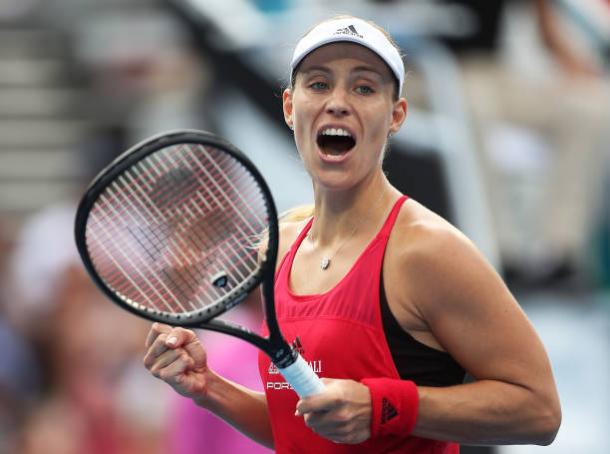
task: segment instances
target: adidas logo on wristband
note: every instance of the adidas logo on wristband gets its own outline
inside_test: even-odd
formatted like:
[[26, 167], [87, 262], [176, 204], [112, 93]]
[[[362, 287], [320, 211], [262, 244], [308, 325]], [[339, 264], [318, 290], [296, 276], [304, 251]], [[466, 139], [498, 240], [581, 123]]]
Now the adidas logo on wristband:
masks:
[[398, 415], [398, 413], [396, 409], [388, 399], [384, 398], [382, 399], [381, 420], [381, 424], [384, 424]]

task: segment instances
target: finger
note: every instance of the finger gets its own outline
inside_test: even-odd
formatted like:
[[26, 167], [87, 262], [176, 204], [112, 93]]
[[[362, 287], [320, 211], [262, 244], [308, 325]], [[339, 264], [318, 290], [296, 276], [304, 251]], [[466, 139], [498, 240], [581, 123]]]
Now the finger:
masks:
[[299, 416], [311, 412], [321, 412], [331, 410], [341, 404], [337, 395], [334, 391], [335, 389], [334, 385], [337, 380], [325, 378], [321, 378], [321, 380], [325, 386], [323, 391], [302, 399], [297, 403], [295, 415]]
[[349, 435], [337, 434], [332, 433], [330, 434], [324, 435], [323, 437], [328, 439], [334, 443], [339, 444], [351, 444], [350, 437]]
[[166, 325], [161, 325], [155, 329], [161, 331], [154, 340], [148, 351], [144, 357], [144, 364], [146, 368], [151, 369], [159, 357], [169, 350], [177, 349], [184, 347], [193, 358], [196, 363], [204, 366], [206, 359], [205, 353], [200, 344], [198, 352], [196, 346], [200, 343], [194, 332], [181, 328], [173, 328]]
[[144, 365], [149, 369], [153, 367], [158, 357], [162, 355], [169, 350], [172, 350], [178, 347], [171, 347], [167, 345], [167, 334], [161, 332], [156, 338], [152, 344], [149, 348], [144, 357]]
[[358, 429], [353, 422], [339, 419], [340, 420], [320, 421], [309, 421], [311, 425], [310, 427], [315, 433], [336, 443], [354, 444], [362, 442], [370, 438], [370, 431]]
[[153, 374], [158, 371], [168, 366], [175, 361], [183, 358], [183, 356], [188, 356], [182, 348], [177, 350], [168, 350], [159, 356], [154, 358], [154, 361], [151, 366], [150, 370]]
[[302, 399], [297, 403], [295, 415], [300, 416], [309, 413], [317, 413], [326, 412], [338, 407], [341, 403], [339, 399], [333, 394], [329, 393], [325, 390], [320, 393]]
[[150, 347], [161, 333], [167, 333], [171, 331], [171, 326], [162, 324], [156, 322], [152, 324], [151, 328], [148, 333], [145, 343], [145, 347], [148, 348]]
[[309, 428], [315, 433], [322, 437], [338, 443], [344, 443], [348, 439], [349, 435], [345, 430], [340, 427], [334, 427], [320, 426], [314, 425]]
[[169, 384], [180, 384], [183, 380], [185, 372], [191, 369], [192, 365], [192, 360], [186, 353], [182, 352], [176, 359], [165, 367], [156, 371], [156, 376]]
[[309, 428], [322, 437], [326, 438], [334, 442], [339, 443], [350, 443], [351, 437], [351, 432], [348, 425], [342, 424], [338, 424], [335, 422], [328, 424], [314, 424]]
[[189, 343], [193, 341], [198, 341], [197, 337], [192, 331], [181, 328], [173, 328], [166, 325], [161, 325], [160, 332], [155, 339], [149, 348], [149, 352], [154, 356], [159, 356], [169, 349], [176, 349], [184, 346], [185, 343]]
[[186, 342], [183, 346], [184, 350], [189, 354], [194, 361], [196, 365], [201, 366], [205, 366], [207, 363], [207, 356], [206, 352], [197, 336], [194, 335], [189, 342]]
[[326, 411], [322, 412], [316, 412], [306, 413], [304, 416], [304, 423], [311, 428], [315, 428], [316, 433], [317, 432], [321, 431], [327, 433], [330, 431], [336, 431], [346, 425], [347, 420], [335, 411]]

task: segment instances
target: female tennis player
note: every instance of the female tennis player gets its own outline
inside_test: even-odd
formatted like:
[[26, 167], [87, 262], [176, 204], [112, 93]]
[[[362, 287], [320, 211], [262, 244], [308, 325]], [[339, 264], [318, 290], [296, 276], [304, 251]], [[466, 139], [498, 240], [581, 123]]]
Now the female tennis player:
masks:
[[[154, 323], [147, 339], [144, 363], [151, 373], [250, 437], [280, 453], [458, 453], [460, 444], [551, 444], [558, 430], [562, 413], [548, 357], [534, 329], [497, 273], [468, 239], [447, 222], [393, 187], [384, 176], [381, 164], [389, 136], [399, 130], [407, 115], [407, 101], [401, 96], [405, 71], [399, 51], [385, 31], [368, 21], [344, 16], [319, 23], [298, 42], [291, 62], [292, 80], [282, 97], [286, 124], [293, 130], [297, 149], [311, 178], [315, 197], [313, 212], [303, 220], [282, 223], [275, 289], [277, 315], [282, 331], [325, 382], [324, 391], [300, 400], [263, 353], [258, 364], [266, 393], [256, 393], [219, 376], [207, 367], [205, 350], [193, 331]], [[463, 383], [466, 371], [475, 378], [474, 382]]]

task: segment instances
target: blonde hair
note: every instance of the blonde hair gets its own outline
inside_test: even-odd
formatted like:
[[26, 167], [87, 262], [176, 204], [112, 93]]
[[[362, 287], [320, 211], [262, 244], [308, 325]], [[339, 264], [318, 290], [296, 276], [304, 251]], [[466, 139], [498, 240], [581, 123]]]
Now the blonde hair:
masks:
[[305, 204], [303, 205], [299, 205], [289, 209], [283, 212], [279, 215], [279, 222], [299, 222], [309, 218], [313, 216], [314, 212], [314, 204]]
[[[314, 204], [305, 204], [303, 205], [299, 205], [289, 209], [279, 214], [278, 219], [279, 223], [281, 224], [285, 222], [300, 222], [313, 216], [314, 212]], [[264, 260], [268, 242], [268, 230], [266, 229], [257, 236], [253, 238], [253, 246], [258, 252], [258, 259], [259, 263]]]

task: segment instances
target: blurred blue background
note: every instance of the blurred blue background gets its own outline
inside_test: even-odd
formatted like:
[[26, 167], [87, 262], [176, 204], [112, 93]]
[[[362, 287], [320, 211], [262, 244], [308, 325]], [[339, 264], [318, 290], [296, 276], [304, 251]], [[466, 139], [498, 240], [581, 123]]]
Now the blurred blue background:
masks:
[[[148, 375], [141, 364], [148, 324], [109, 304], [95, 289], [81, 267], [71, 236], [75, 205], [91, 177], [127, 147], [152, 134], [176, 128], [206, 129], [227, 137], [254, 160], [268, 180], [280, 210], [311, 201], [312, 193], [281, 112], [281, 93], [287, 82], [289, 57], [297, 40], [317, 21], [338, 14], [352, 14], [373, 20], [391, 32], [405, 53], [409, 115], [404, 128], [394, 137], [384, 166], [393, 184], [463, 229], [502, 274], [540, 334], [551, 358], [563, 406], [563, 423], [555, 443], [548, 447], [463, 448], [463, 453], [527, 454], [536, 452], [606, 454], [610, 440], [610, 216], [609, 114], [610, 110], [610, 4], [605, 0], [383, 0], [3, 0], [0, 4], [0, 376], [0, 454], [128, 454], [247, 453], [264, 452]], [[245, 385], [259, 387], [254, 350], [238, 341], [203, 332], [212, 366]], [[255, 329], [260, 323], [259, 308], [239, 308], [233, 317]], [[225, 359], [239, 357], [238, 368]]]

